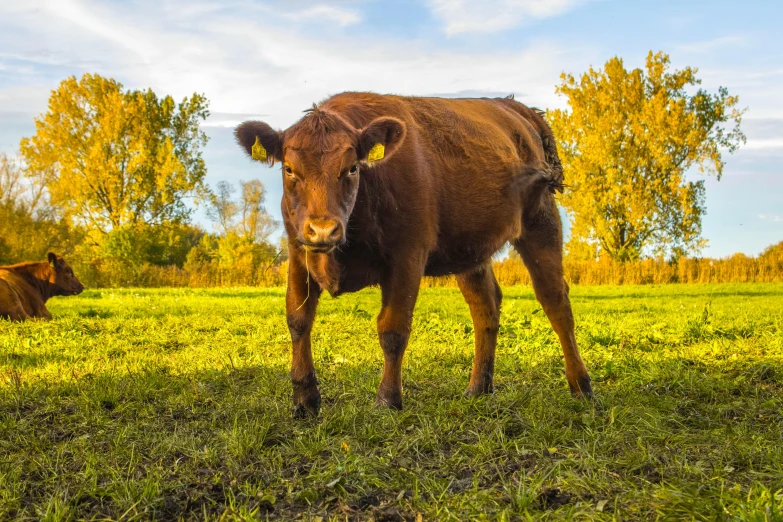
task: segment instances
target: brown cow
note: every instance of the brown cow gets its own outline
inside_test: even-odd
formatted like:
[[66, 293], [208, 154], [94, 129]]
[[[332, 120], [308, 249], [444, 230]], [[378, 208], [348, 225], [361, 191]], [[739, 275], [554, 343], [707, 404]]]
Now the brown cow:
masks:
[[502, 294], [491, 267], [491, 256], [510, 240], [531, 274], [535, 292], [561, 342], [565, 357], [565, 372], [571, 391], [578, 396], [592, 396], [591, 382], [576, 345], [572, 312], [562, 266], [562, 230], [553, 192], [562, 189], [562, 170], [551, 130], [539, 111], [509, 99], [448, 99], [378, 95], [370, 93], [342, 93], [312, 107], [298, 123], [281, 132], [262, 122], [247, 121], [235, 129], [238, 142], [252, 158], [271, 164], [281, 162], [284, 187], [282, 213], [289, 240], [287, 319], [293, 345], [291, 377], [296, 416], [317, 413], [321, 402], [311, 354], [311, 330], [320, 293], [325, 289], [333, 296], [380, 284], [383, 305], [376, 321], [385, 361], [376, 403], [395, 408], [402, 408], [401, 363], [411, 330], [413, 312], [422, 276], [454, 274], [469, 306], [475, 329], [475, 356], [467, 395], [492, 392], [495, 352]]
[[51, 315], [44, 304], [48, 299], [55, 296], [67, 296], [79, 294], [85, 289], [76, 277], [72, 269], [63, 258], [53, 253], [48, 253], [48, 262], [32, 263], [22, 263], [10, 266], [0, 267], [0, 318], [4, 318], [17, 321], [33, 318], [51, 319]]

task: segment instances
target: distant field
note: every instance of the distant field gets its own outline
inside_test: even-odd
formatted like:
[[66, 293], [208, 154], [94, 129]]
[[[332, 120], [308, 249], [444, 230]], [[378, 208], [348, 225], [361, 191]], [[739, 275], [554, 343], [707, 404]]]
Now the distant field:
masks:
[[148, 519], [331, 519], [420, 520], [618, 519], [783, 520], [783, 284], [759, 284], [574, 287], [572, 294], [581, 349], [592, 375], [597, 398], [593, 404], [571, 398], [564, 378], [560, 347], [529, 287], [505, 288], [494, 396], [463, 399], [472, 360], [473, 336], [468, 310], [457, 289], [433, 288], [422, 290], [403, 373], [405, 411], [391, 412], [372, 406], [383, 359], [374, 328], [380, 293], [373, 289], [338, 299], [323, 298], [314, 330], [314, 356], [325, 404], [318, 420], [293, 421], [288, 377], [289, 347], [282, 289], [142, 290], [87, 291], [80, 297], [51, 300], [52, 322], [0, 323], [0, 520]]

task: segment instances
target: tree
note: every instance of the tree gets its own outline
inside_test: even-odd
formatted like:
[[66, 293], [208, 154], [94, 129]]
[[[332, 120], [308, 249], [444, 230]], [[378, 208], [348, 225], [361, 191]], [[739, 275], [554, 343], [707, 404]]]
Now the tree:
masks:
[[80, 231], [69, 226], [49, 203], [46, 191], [41, 179], [36, 177], [26, 178], [19, 162], [4, 154], [0, 154], [0, 265], [17, 262], [44, 259], [48, 251], [56, 250], [61, 253], [69, 253], [81, 238]]
[[700, 237], [705, 195], [704, 180], [686, 181], [685, 174], [696, 165], [700, 172], [721, 177], [723, 170], [722, 149], [732, 153], [746, 140], [740, 129], [742, 111], [737, 109], [738, 99], [721, 86], [715, 95], [694, 87], [701, 83], [692, 67], [670, 71], [670, 59], [666, 54], [649, 52], [645, 69], [626, 70], [620, 57], [611, 58], [601, 70], [591, 69], [578, 78], [564, 73], [555, 92], [567, 98], [570, 110], [550, 110], [547, 116], [557, 139], [569, 189], [560, 200], [572, 217], [571, 242], [598, 243], [602, 252], [617, 260], [633, 260], [646, 253], [677, 255], [699, 251], [705, 242]]
[[113, 230], [106, 235], [101, 247], [101, 257], [112, 258], [118, 261], [127, 263], [133, 266], [142, 266], [146, 264], [162, 266], [175, 265], [182, 267], [190, 250], [199, 244], [204, 231], [190, 224], [173, 222], [167, 224], [153, 226], [142, 224], [121, 227]]
[[[241, 197], [238, 202], [232, 197], [236, 189], [229, 183], [223, 180], [217, 184], [216, 191], [208, 197], [209, 205], [207, 215], [216, 225], [223, 236], [234, 234], [251, 243], [260, 244], [265, 244], [279, 224], [267, 211], [264, 205], [266, 190], [261, 180], [251, 180], [238, 182], [241, 189]], [[235, 223], [238, 214], [240, 221]]]
[[85, 74], [79, 81], [74, 76], [64, 80], [50, 96], [47, 113], [36, 118], [36, 135], [22, 140], [21, 151], [29, 173], [41, 176], [45, 181], [53, 205], [59, 207], [75, 223], [106, 233], [112, 230], [139, 224], [152, 225], [187, 220], [190, 210], [186, 204], [187, 199], [201, 193], [206, 172], [201, 150], [208, 140], [198, 123], [209, 115], [205, 96], [194, 94], [177, 105], [170, 95], [159, 99], [153, 91], [125, 91], [119, 82], [93, 74]]
[[233, 198], [234, 188], [229, 182], [225, 181], [218, 182], [216, 192], [211, 193], [208, 199], [207, 215], [217, 226], [220, 232], [224, 235], [229, 233], [234, 228], [234, 220], [239, 209], [237, 203]]
[[262, 182], [258, 180], [251, 180], [249, 181], [240, 181], [241, 191], [241, 227], [242, 235], [254, 242], [259, 243], [267, 243], [269, 236], [277, 229], [278, 223], [266, 210], [264, 203], [266, 195], [266, 190]]

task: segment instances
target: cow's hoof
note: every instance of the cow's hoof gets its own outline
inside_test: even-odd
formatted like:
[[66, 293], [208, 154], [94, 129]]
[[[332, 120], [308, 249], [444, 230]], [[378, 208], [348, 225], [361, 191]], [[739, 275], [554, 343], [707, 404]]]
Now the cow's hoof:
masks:
[[491, 381], [487, 382], [469, 385], [465, 392], [465, 397], [471, 397], [485, 395], [494, 393], [494, 387]]
[[300, 419], [310, 417], [316, 417], [319, 413], [321, 402], [320, 394], [317, 389], [316, 389], [308, 393], [295, 393], [294, 400], [293, 418]]
[[588, 400], [594, 400], [594, 395], [590, 377], [587, 375], [576, 379], [576, 384], [569, 383], [569, 387], [571, 392], [574, 397], [581, 398]]
[[318, 416], [319, 410], [318, 408], [309, 408], [301, 404], [299, 404], [294, 406], [293, 413], [293, 419], [300, 419], [313, 418]]
[[398, 410], [402, 410], [403, 407], [402, 403], [402, 399], [400, 395], [384, 395], [378, 394], [376, 398], [375, 405], [378, 407]]

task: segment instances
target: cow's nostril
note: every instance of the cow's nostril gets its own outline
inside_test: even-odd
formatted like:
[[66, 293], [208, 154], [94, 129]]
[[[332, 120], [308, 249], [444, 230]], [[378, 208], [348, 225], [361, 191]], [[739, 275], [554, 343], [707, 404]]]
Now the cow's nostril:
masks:
[[331, 220], [324, 220], [322, 221], [312, 221], [307, 224], [305, 235], [306, 239], [311, 242], [316, 244], [327, 243], [332, 243], [342, 238], [342, 232], [340, 224], [338, 222]]

